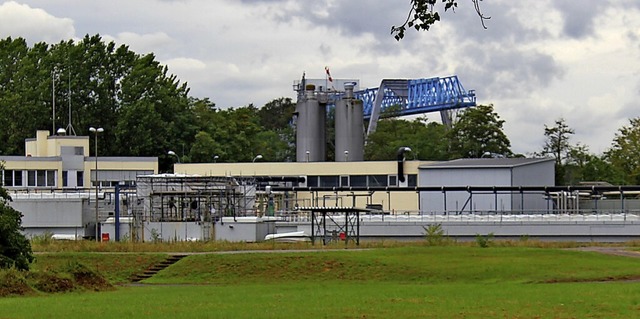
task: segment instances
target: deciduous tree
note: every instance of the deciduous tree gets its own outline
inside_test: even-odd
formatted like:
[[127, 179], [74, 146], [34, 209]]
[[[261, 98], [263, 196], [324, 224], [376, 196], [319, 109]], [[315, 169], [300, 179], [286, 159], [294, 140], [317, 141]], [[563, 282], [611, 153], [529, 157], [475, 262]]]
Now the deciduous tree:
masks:
[[480, 105], [476, 107], [466, 109], [462, 111], [458, 119], [453, 125], [452, 129], [447, 133], [450, 141], [450, 158], [479, 158], [486, 154], [508, 157], [512, 156], [510, 140], [503, 131], [504, 120], [500, 119], [499, 115], [495, 112], [492, 104], [488, 105]]
[[[20, 270], [28, 270], [30, 264], [34, 259], [30, 242], [21, 232], [23, 229], [21, 225], [22, 221], [22, 214], [7, 204], [12, 199], [1, 185], [0, 188], [0, 268], [6, 268], [15, 267]], [[0, 165], [0, 171], [4, 168]]]
[[612, 164], [615, 167], [622, 171], [625, 177], [625, 183], [639, 185], [640, 183], [640, 117], [629, 119], [629, 125], [621, 127], [616, 134], [611, 148], [606, 153]]

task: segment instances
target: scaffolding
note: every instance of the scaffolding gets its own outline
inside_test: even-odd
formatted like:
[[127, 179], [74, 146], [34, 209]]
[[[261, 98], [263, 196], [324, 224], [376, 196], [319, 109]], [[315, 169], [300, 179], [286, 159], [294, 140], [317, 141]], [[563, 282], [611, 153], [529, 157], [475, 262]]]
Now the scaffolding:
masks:
[[133, 229], [137, 233], [141, 233], [140, 237], [144, 239], [144, 231], [152, 231], [152, 229], [145, 229], [145, 225], [152, 223], [177, 222], [193, 222], [201, 226], [202, 232], [202, 240], [209, 240], [213, 238], [213, 225], [224, 217], [233, 217], [256, 216], [256, 183], [253, 178], [216, 177], [192, 176], [170, 174], [139, 176], [137, 180], [137, 199], [143, 202], [143, 209], [135, 212]]

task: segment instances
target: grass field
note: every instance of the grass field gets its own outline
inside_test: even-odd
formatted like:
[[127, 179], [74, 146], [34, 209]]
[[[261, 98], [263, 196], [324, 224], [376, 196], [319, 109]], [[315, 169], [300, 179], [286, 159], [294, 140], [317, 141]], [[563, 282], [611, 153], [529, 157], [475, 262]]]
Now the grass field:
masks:
[[[0, 298], [0, 318], [123, 318], [142, 317], [165, 318], [631, 318], [640, 316], [640, 259], [566, 249], [519, 247], [496, 247], [484, 248], [464, 246], [426, 247], [422, 246], [363, 250], [213, 254], [193, 254], [162, 271], [141, 286], [122, 286], [113, 291], [94, 293], [80, 292], [23, 297]], [[38, 266], [59, 263], [68, 258], [80, 258], [84, 264], [102, 267], [99, 271], [112, 280], [119, 282], [129, 273], [161, 255], [157, 254], [144, 255], [144, 261], [139, 261], [136, 254], [104, 254], [67, 253], [39, 256]]]

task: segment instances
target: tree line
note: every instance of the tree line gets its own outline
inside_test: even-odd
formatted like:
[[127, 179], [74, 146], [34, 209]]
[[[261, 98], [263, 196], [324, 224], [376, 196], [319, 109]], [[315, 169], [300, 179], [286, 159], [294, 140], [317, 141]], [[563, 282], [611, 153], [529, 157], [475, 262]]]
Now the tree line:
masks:
[[[55, 44], [39, 43], [29, 46], [24, 38], [7, 38], [0, 41], [0, 125], [0, 155], [24, 154], [24, 139], [33, 137], [36, 130], [49, 129], [52, 135], [59, 127], [68, 127], [69, 110], [71, 110], [71, 123], [77, 135], [90, 135], [89, 126], [105, 128], [99, 135], [100, 154], [106, 156], [158, 156], [160, 171], [169, 171], [176, 159], [166, 153], [173, 151], [184, 162], [249, 162], [259, 153], [267, 161], [282, 162], [295, 161], [295, 129], [292, 119], [296, 103], [287, 97], [277, 98], [260, 107], [250, 105], [220, 109], [208, 98], [190, 97], [187, 83], [183, 83], [151, 54], [139, 55], [125, 45], [117, 46], [112, 42], [106, 43], [99, 35], [87, 36], [78, 41], [62, 41]], [[457, 111], [451, 128], [423, 117], [411, 120], [396, 117], [394, 107], [387, 110], [380, 121], [377, 130], [366, 139], [365, 160], [394, 160], [399, 146], [411, 147], [410, 158], [420, 160], [447, 160], [461, 158], [526, 156], [512, 153], [510, 141], [503, 130], [504, 121], [490, 104]], [[604, 181], [616, 184], [640, 184], [640, 119], [636, 118], [619, 130], [609, 150], [601, 155], [591, 154], [585, 145], [570, 143], [574, 131], [560, 118], [551, 126], [544, 125], [545, 144], [531, 155], [556, 158], [556, 181], [558, 185], [574, 184], [583, 181]], [[327, 123], [327, 159], [333, 158], [333, 113], [329, 112]]]

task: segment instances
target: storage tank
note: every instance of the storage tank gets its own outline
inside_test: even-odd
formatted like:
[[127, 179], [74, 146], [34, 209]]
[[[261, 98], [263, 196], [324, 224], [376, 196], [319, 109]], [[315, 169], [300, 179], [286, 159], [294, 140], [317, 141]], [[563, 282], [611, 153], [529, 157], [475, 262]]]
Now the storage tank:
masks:
[[317, 162], [326, 160], [326, 140], [325, 136], [326, 108], [326, 98], [324, 99], [320, 95], [320, 100], [325, 103], [320, 103], [318, 94], [315, 91], [315, 85], [307, 85], [305, 88], [305, 93], [298, 99], [296, 107], [297, 118], [296, 127], [296, 162]]
[[354, 98], [353, 91], [353, 83], [345, 83], [345, 94], [342, 99], [336, 102], [335, 111], [335, 162], [352, 161], [363, 161], [364, 157], [364, 132], [363, 101]]

